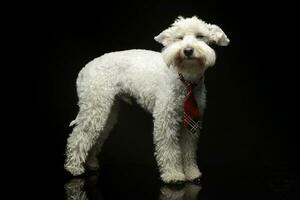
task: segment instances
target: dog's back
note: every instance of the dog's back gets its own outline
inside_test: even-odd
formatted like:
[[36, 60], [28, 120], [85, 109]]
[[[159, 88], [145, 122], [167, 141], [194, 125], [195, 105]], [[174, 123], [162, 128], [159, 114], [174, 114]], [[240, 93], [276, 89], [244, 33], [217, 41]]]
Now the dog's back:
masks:
[[[153, 103], [158, 90], [162, 90], [167, 93], [172, 83], [177, 77], [175, 73], [167, 67], [162, 57], [160, 52], [156, 52], [154, 51], [133, 49], [135, 50], [128, 50], [108, 53], [101, 56], [88, 63], [79, 73], [77, 81], [77, 88], [79, 99], [84, 92], [85, 93], [91, 85], [102, 85], [106, 85], [106, 87], [114, 88], [116, 94], [133, 96], [139, 103], [139, 100], [143, 99], [143, 101], [148, 100]], [[149, 105], [145, 102], [141, 102], [147, 110], [152, 110], [153, 105]]]

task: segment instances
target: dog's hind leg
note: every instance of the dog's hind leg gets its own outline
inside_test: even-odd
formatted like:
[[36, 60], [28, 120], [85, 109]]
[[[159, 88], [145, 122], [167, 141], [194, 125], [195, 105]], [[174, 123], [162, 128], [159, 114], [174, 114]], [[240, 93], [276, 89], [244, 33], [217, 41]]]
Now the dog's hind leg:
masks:
[[88, 155], [86, 163], [86, 169], [90, 171], [94, 171], [99, 169], [99, 165], [98, 156], [100, 152], [105, 141], [109, 135], [110, 131], [111, 132], [117, 121], [120, 104], [119, 106], [119, 100], [116, 99], [112, 107], [108, 118], [104, 128], [100, 133], [96, 143], [89, 152]]
[[65, 168], [65, 169], [74, 175], [79, 175], [84, 173], [84, 164], [87, 158], [89, 150], [94, 146], [98, 139], [100, 134], [104, 131], [107, 120], [115, 99], [116, 92], [113, 87], [106, 84], [102, 87], [95, 84], [91, 83], [89, 87], [85, 92], [79, 96], [80, 100], [79, 102], [80, 110], [78, 115], [76, 119], [71, 123], [76, 125], [73, 130], [67, 141]]

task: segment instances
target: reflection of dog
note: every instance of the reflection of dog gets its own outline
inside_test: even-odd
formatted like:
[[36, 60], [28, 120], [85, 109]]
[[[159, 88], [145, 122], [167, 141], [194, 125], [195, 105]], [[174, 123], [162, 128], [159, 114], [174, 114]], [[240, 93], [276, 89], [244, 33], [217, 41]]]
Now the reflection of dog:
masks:
[[68, 200], [88, 200], [88, 198], [85, 190], [84, 189], [85, 182], [83, 178], [75, 178], [69, 181], [69, 182], [65, 184], [64, 189], [65, 187], [66, 195]]
[[[102, 195], [102, 188], [99, 188], [98, 179], [97, 175], [93, 175], [93, 176], [85, 178], [75, 178], [66, 183], [65, 186], [66, 196], [68, 200], [89, 200], [89, 196], [95, 199], [104, 199]], [[202, 187], [199, 185], [188, 183], [184, 185], [177, 189], [174, 185], [165, 185], [161, 187], [160, 192], [159, 199], [162, 200], [196, 200], [199, 192], [201, 191]], [[136, 196], [134, 193], [132, 196]], [[135, 192], [134, 190], [131, 191]]]
[[183, 187], [179, 189], [175, 189], [171, 187], [173, 186], [165, 186], [160, 189], [160, 200], [197, 200], [197, 196], [200, 191], [201, 191], [202, 187], [199, 185], [194, 184], [190, 183], [186, 183], [188, 184], [183, 185]]
[[[78, 75], [77, 88], [80, 109], [78, 115], [71, 125], [75, 125], [72, 133], [68, 139], [65, 168], [74, 175], [78, 175], [84, 173], [84, 164], [89, 169], [99, 169], [97, 156], [106, 138], [116, 122], [120, 99], [128, 101], [127, 96], [131, 96], [144, 108], [153, 114], [154, 122], [154, 129], [153, 134], [155, 146], [155, 154], [162, 178], [165, 183], [198, 179], [201, 174], [196, 163], [196, 145], [199, 132], [200, 120], [194, 121], [193, 115], [187, 115], [187, 109], [191, 113], [196, 111], [197, 120], [205, 106], [205, 98], [204, 73], [207, 68], [214, 65], [216, 57], [214, 51], [208, 44], [213, 43], [224, 46], [228, 44], [229, 40], [221, 29], [215, 25], [208, 24], [196, 17], [188, 18], [179, 17], [170, 27], [154, 38], [166, 47], [161, 53], [145, 50], [131, 50], [109, 53], [102, 56], [87, 64]], [[186, 104], [187, 94], [192, 102]], [[192, 126], [191, 130], [186, 123]], [[191, 86], [197, 84], [196, 88]]]

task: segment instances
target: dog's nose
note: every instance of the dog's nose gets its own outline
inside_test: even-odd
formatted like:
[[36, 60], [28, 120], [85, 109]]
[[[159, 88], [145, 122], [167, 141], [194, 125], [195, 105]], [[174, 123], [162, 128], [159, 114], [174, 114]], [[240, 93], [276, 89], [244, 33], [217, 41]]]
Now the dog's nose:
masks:
[[187, 47], [189, 48], [185, 48], [184, 51], [184, 55], [188, 57], [190, 57], [193, 53], [193, 48]]

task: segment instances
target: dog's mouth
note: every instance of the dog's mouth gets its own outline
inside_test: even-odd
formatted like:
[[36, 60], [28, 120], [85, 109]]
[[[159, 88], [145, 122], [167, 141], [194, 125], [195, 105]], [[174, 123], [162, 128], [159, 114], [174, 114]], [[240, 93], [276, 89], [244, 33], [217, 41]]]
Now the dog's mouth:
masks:
[[204, 59], [195, 57], [179, 57], [176, 61], [176, 66], [178, 71], [181, 72], [191, 74], [204, 74], [205, 70], [206, 70], [205, 63]]
[[192, 55], [186, 56], [188, 55], [181, 55], [183, 54], [179, 55], [178, 54], [179, 58], [177, 58], [183, 62], [186, 61], [191, 62], [195, 62], [204, 63], [205, 59], [203, 56], [195, 56], [194, 54]]
[[202, 57], [195, 56], [194, 54], [187, 56], [180, 53], [178, 53], [176, 57], [175, 62], [174, 64], [178, 67], [182, 69], [193, 68], [197, 70], [197, 69], [201, 71], [205, 68], [205, 58], [201, 56]]
[[193, 56], [183, 56], [183, 59], [186, 60], [192, 60], [197, 59]]
[[198, 59], [196, 57], [192, 56], [185, 56], [184, 55], [183, 60], [191, 61], [195, 61]]
[[190, 65], [188, 64], [193, 65], [198, 65], [200, 67], [204, 67], [205, 63], [205, 60], [202, 58], [190, 56], [188, 57], [184, 56], [186, 57], [184, 57], [181, 59], [180, 60], [181, 64]]

